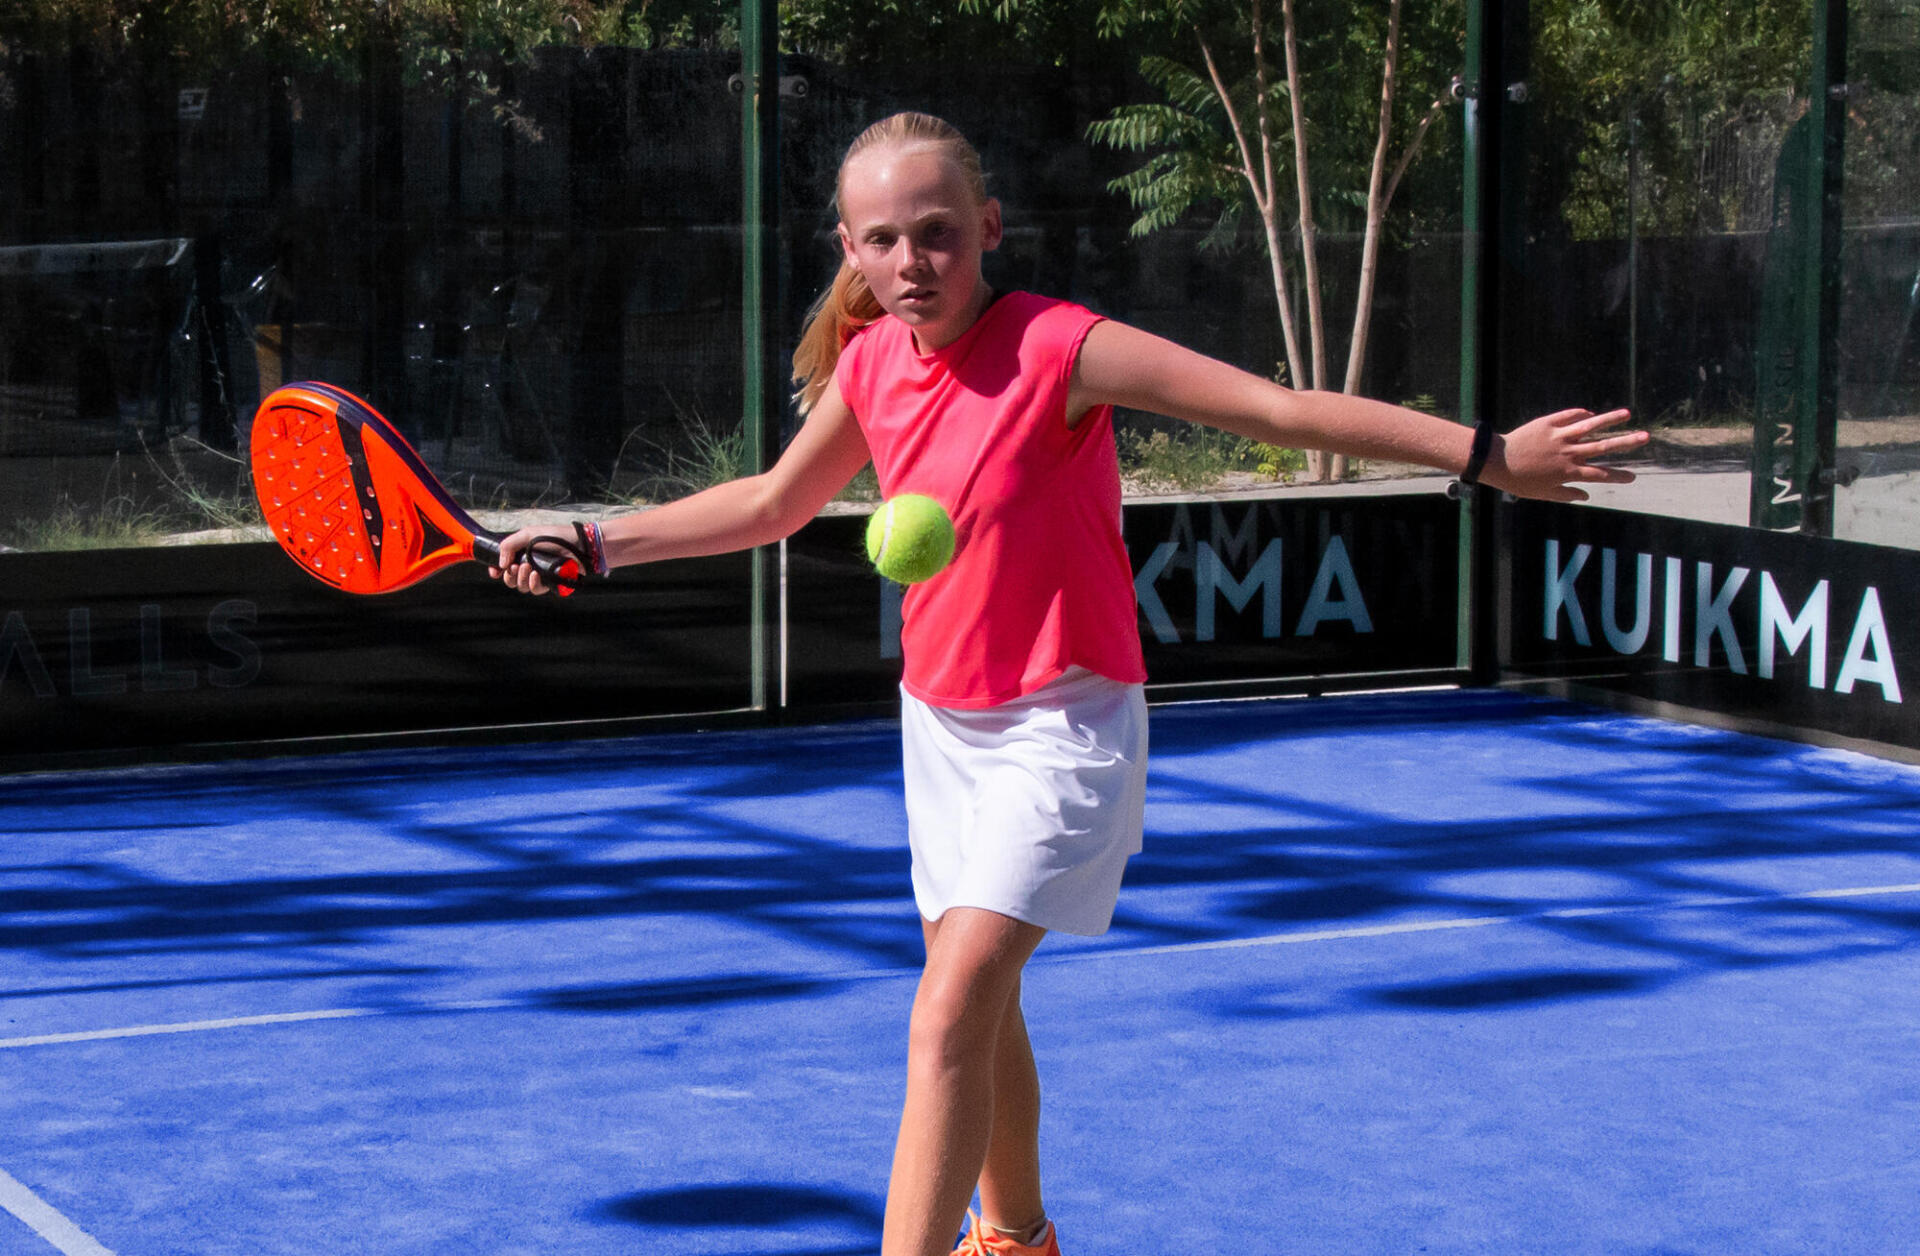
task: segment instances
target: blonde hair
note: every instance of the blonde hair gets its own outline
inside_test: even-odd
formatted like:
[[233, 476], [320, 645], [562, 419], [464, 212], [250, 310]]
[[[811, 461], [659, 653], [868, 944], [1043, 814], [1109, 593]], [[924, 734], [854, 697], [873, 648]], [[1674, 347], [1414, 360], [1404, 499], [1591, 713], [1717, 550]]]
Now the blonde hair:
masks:
[[[826, 389], [843, 348], [859, 329], [879, 319], [884, 311], [856, 266], [844, 258], [834, 280], [811, 306], [792, 360], [799, 412], [807, 414]], [[978, 202], [986, 203], [985, 179], [979, 154], [960, 132], [945, 120], [924, 113], [902, 112], [883, 119], [864, 130], [847, 149], [837, 174], [835, 204], [837, 210], [848, 166], [856, 155], [881, 145], [929, 145], [937, 148], [963, 171]]]

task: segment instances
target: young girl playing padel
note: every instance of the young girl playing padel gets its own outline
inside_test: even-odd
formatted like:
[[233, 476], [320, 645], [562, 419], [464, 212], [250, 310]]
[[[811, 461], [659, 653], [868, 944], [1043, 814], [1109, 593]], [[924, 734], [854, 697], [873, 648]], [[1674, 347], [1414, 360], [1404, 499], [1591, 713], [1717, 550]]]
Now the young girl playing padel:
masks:
[[[1645, 433], [1607, 434], [1627, 416], [1569, 409], [1489, 440], [1454, 422], [1347, 395], [1293, 391], [1068, 303], [987, 286], [981, 256], [1002, 240], [1001, 206], [986, 193], [978, 155], [953, 127], [928, 115], [900, 114], [875, 124], [852, 143], [837, 177], [841, 271], [812, 314], [794, 363], [805, 422], [772, 469], [585, 530], [597, 569], [760, 546], [796, 532], [871, 459], [884, 497], [923, 493], [947, 507], [959, 540], [951, 566], [904, 594], [902, 728], [911, 879], [927, 950], [909, 1026], [908, 1079], [885, 1209], [882, 1256], [947, 1254], [977, 1189], [981, 1209], [959, 1250], [983, 1256], [1058, 1256], [1058, 1242], [1043, 1203], [1038, 1159], [1039, 1085], [1020, 1000], [1022, 968], [1048, 930], [1097, 935], [1109, 927], [1127, 857], [1140, 849], [1147, 751], [1144, 672], [1129, 559], [1120, 537], [1121, 487], [1111, 423], [1115, 405], [1196, 421], [1266, 444], [1428, 464], [1521, 496], [1581, 501], [1580, 483], [1627, 483], [1633, 476], [1592, 460], [1641, 446]], [[502, 542], [503, 580], [524, 593], [547, 587], [522, 554], [536, 534], [524, 530]]]

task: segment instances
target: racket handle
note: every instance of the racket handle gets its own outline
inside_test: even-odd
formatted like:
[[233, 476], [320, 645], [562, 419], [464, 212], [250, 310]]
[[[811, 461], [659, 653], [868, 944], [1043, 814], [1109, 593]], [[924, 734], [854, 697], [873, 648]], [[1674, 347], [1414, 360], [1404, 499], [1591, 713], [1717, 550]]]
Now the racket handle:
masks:
[[[556, 554], [537, 548], [537, 544], [522, 555], [560, 596], [569, 596], [582, 578], [582, 569], [577, 559], [570, 555]], [[474, 559], [494, 568], [502, 567], [500, 544], [506, 534], [483, 534], [475, 534], [471, 547]]]

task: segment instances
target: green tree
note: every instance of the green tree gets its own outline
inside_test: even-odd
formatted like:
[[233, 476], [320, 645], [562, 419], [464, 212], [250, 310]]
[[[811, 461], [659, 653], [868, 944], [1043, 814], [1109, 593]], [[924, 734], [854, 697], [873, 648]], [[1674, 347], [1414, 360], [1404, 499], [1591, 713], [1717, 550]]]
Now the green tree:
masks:
[[924, 64], [935, 61], [1057, 67], [1100, 73], [1100, 56], [1088, 59], [1101, 0], [779, 0], [782, 48], [843, 64]]
[[[1537, 114], [1537, 152], [1561, 155], [1562, 161], [1537, 161], [1531, 187], [1536, 221], [1558, 215], [1574, 239], [1619, 238], [1627, 234], [1628, 205], [1632, 203], [1641, 235], [1673, 235], [1758, 227], [1768, 214], [1772, 158], [1792, 121], [1803, 111], [1811, 57], [1811, 4], [1806, 0], [1537, 0], [1533, 6], [1532, 101]], [[1743, 166], [1759, 177], [1739, 177]]]
[[0, 46], [47, 52], [83, 45], [111, 55], [136, 47], [156, 51], [179, 65], [217, 69], [251, 56], [290, 73], [327, 72], [351, 80], [363, 73], [370, 46], [394, 48], [406, 86], [440, 89], [527, 127], [516, 102], [501, 96], [498, 68], [527, 61], [540, 48], [550, 46], [730, 47], [737, 45], [738, 5], [732, 0], [160, 0], [16, 0], [0, 9]]
[[[1148, 154], [1145, 163], [1112, 183], [1138, 211], [1132, 232], [1142, 236], [1185, 221], [1203, 209], [1217, 213], [1207, 243], [1217, 247], [1232, 242], [1248, 207], [1258, 218], [1284, 344], [1286, 377], [1298, 386], [1328, 388], [1331, 362], [1318, 235], [1328, 219], [1359, 229], [1362, 246], [1342, 389], [1357, 393], [1364, 375], [1380, 253], [1390, 208], [1409, 168], [1451, 98], [1449, 87], [1463, 39], [1460, 0], [1416, 0], [1417, 30], [1408, 30], [1405, 0], [1372, 0], [1357, 6], [1295, 0], [1109, 0], [1099, 13], [1103, 32], [1115, 38], [1147, 28], [1172, 37], [1192, 52], [1142, 57], [1140, 69], [1165, 100], [1121, 107], [1089, 130], [1094, 142]], [[1345, 476], [1344, 460], [1312, 457], [1311, 473], [1321, 480]], [[1303, 342], [1295, 298], [1294, 266], [1306, 316]]]

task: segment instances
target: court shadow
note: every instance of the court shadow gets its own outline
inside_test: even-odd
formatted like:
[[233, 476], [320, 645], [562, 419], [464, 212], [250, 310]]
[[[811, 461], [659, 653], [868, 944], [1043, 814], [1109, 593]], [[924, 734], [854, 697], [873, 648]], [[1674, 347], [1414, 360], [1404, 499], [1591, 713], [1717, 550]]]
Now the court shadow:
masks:
[[[568, 747], [535, 773], [500, 770], [511, 750], [409, 749], [279, 761], [158, 769], [126, 778], [84, 774], [0, 787], [0, 829], [32, 834], [55, 858], [11, 860], [0, 876], [11, 909], [0, 920], [0, 951], [111, 958], [166, 954], [287, 952], [383, 944], [399, 932], [471, 925], [559, 923], [669, 915], [737, 924], [853, 958], [861, 967], [917, 965], [922, 941], [908, 895], [896, 728], [869, 722], [840, 728], [627, 739]], [[556, 1006], [645, 1006], [682, 999], [670, 991], [554, 992]], [[95, 843], [101, 858], [73, 859], [74, 843]]]
[[[45, 850], [44, 863], [17, 852], [1, 872], [0, 952], [107, 961], [173, 954], [318, 956], [335, 972], [341, 946], [380, 948], [452, 928], [657, 919], [762, 971], [631, 982], [632, 969], [588, 971], [580, 985], [531, 989], [524, 998], [555, 1010], [605, 1014], [829, 993], [813, 972], [917, 969], [923, 945], [908, 888], [896, 725], [875, 721], [839, 727], [617, 739], [544, 756], [539, 772], [501, 771], [512, 750], [411, 750], [0, 784], [0, 825]], [[1754, 737], [1613, 715], [1573, 704], [1492, 691], [1156, 708], [1146, 849], [1130, 863], [1109, 946], [1189, 942], [1420, 919], [1527, 917], [1528, 927], [1592, 945], [1596, 971], [1630, 973], [1643, 958], [1680, 974], [1833, 958], [1859, 945], [1920, 937], [1911, 899], [1767, 900], [1770, 885], [1888, 884], [1917, 879], [1920, 773]], [[1390, 996], [1355, 989], [1345, 997], [1379, 1006], [1485, 1006], [1619, 991], [1472, 973]], [[1692, 898], [1749, 903], [1702, 920], [1642, 909]], [[203, 977], [198, 971], [88, 976], [100, 986]], [[502, 929], [485, 963], [507, 968], [529, 944]], [[392, 976], [434, 966], [392, 949]], [[1605, 908], [1599, 916], [1551, 918], [1564, 906]]]
[[826, 995], [840, 988], [843, 983], [830, 980], [813, 980], [766, 974], [751, 974], [721, 979], [696, 979], [571, 987], [532, 992], [528, 1001], [554, 1010], [610, 1013], [756, 1002]]
[[[876, 1201], [850, 1192], [772, 1183], [738, 1183], [643, 1192], [607, 1201], [591, 1211], [591, 1219], [604, 1223], [674, 1230], [696, 1229], [777, 1230], [785, 1232], [770, 1246], [760, 1246], [743, 1234], [741, 1246], [728, 1248], [740, 1256], [865, 1256], [876, 1249], [881, 1235], [882, 1209]], [[797, 1247], [792, 1240], [794, 1230], [807, 1235]]]
[[1302, 1018], [1361, 1008], [1454, 1011], [1617, 996], [1712, 973], [1840, 960], [1920, 941], [1912, 894], [1851, 894], [1834, 886], [1898, 887], [1919, 880], [1920, 775], [1903, 766], [1699, 726], [1640, 719], [1520, 694], [1411, 695], [1157, 710], [1146, 850], [1129, 865], [1114, 936], [1163, 945], [1449, 920], [1514, 920], [1514, 936], [1587, 946], [1592, 967], [1514, 972], [1456, 967], [1486, 962], [1462, 955], [1424, 982], [1377, 988], [1363, 979], [1325, 996], [1220, 1006], [1220, 1015]]
[[1385, 1006], [1429, 1010], [1474, 1010], [1539, 1004], [1576, 999], [1636, 993], [1664, 984], [1664, 976], [1647, 972], [1560, 971], [1494, 974], [1469, 980], [1422, 983], [1377, 988], [1359, 993], [1362, 999]]

